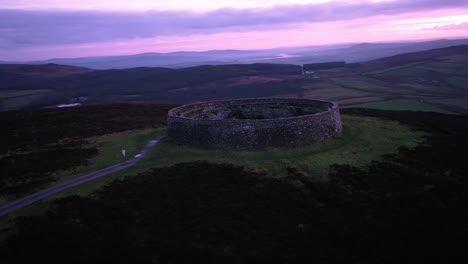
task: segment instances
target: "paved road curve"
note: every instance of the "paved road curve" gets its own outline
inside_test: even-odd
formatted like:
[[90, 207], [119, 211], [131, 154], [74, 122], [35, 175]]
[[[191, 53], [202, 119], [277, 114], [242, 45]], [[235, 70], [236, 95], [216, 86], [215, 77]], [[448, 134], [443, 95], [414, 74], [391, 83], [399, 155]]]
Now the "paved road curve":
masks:
[[57, 193], [71, 188], [82, 184], [95, 179], [105, 176], [109, 174], [132, 166], [136, 164], [139, 160], [143, 158], [148, 151], [156, 145], [156, 143], [164, 137], [164, 135], [159, 135], [152, 138], [146, 146], [136, 155], [132, 158], [122, 163], [114, 165], [92, 173], [87, 174], [63, 183], [57, 185], [32, 194], [25, 197], [4, 205], [0, 207], [0, 216], [2, 216], [24, 207], [42, 199], [46, 198], [52, 195]]

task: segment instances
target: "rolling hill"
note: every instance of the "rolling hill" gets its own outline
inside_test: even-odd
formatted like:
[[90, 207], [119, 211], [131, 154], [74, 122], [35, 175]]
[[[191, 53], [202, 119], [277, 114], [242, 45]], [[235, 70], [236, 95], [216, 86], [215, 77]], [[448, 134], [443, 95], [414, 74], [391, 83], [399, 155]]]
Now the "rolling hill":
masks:
[[310, 63], [337, 61], [345, 61], [349, 63], [367, 61], [405, 53], [421, 51], [459, 45], [468, 45], [468, 39], [443, 39], [430, 41], [414, 42], [374, 43], [342, 44], [338, 45], [312, 46], [268, 49], [264, 50], [214, 50], [198, 52], [190, 51], [163, 53], [146, 53], [131, 55], [109, 56], [74, 58], [60, 58], [41, 61], [17, 62], [0, 62], [0, 64], [10, 63], [31, 64], [46, 64], [51, 63], [65, 65], [71, 65], [94, 69], [120, 69], [140, 67], [160, 67], [177, 68], [207, 65], [238, 64], [265, 63], [283, 63], [300, 65]]
[[306, 64], [315, 70], [303, 72], [301, 66], [289, 64], [270, 64], [262, 63], [252, 64], [208, 65], [177, 69], [156, 67], [143, 67], [127, 69], [95, 70], [80, 67], [51, 64], [39, 65], [0, 65], [0, 110], [5, 111], [26, 108], [53, 107], [57, 105], [74, 103], [89, 104], [120, 102], [144, 102], [153, 101], [167, 103], [181, 103], [206, 100], [255, 97], [296, 97], [315, 98], [336, 101], [343, 106], [357, 106], [388, 109], [421, 110], [447, 113], [466, 114], [468, 97], [468, 46], [464, 45], [413, 53], [408, 53], [360, 63], [347, 64], [341, 63], [336, 64], [338, 68], [320, 66], [329, 64]]
[[[138, 260], [150, 263], [160, 259], [173, 263], [209, 262], [236, 263], [245, 259], [253, 263], [264, 262], [340, 262], [352, 260], [363, 263], [385, 262], [392, 263], [402, 259], [455, 259], [465, 252], [467, 210], [466, 195], [468, 189], [466, 157], [468, 117], [415, 111], [423, 111], [462, 114], [468, 114], [468, 91], [465, 79], [468, 74], [467, 46], [460, 46], [390, 57], [353, 65], [338, 63], [332, 68], [329, 63], [303, 74], [301, 66], [280, 64], [202, 66], [180, 69], [156, 68], [137, 68], [121, 70], [94, 70], [56, 65], [27, 65], [1, 68], [0, 97], [3, 110], [50, 106], [55, 102], [84, 104], [121, 101], [159, 101], [186, 102], [196, 100], [258, 96], [298, 96], [337, 101], [343, 106], [414, 111], [387, 111], [355, 108], [343, 109], [344, 133], [336, 140], [307, 148], [258, 151], [251, 153], [214, 152], [161, 142], [140, 165], [61, 194], [58, 199], [41, 201], [0, 221], [0, 253], [8, 263], [37, 261], [62, 262], [73, 255], [76, 263], [87, 263], [98, 258], [114, 263]], [[3, 202], [69, 177], [75, 177], [77, 172], [115, 161], [121, 149], [138, 148], [156, 132], [155, 127], [164, 127], [166, 111], [175, 105], [141, 104], [92, 105], [74, 108], [11, 111], [0, 114], [6, 129], [2, 129], [3, 155], [0, 159], [3, 179], [0, 183]], [[254, 163], [255, 167], [240, 166], [239, 162]]]

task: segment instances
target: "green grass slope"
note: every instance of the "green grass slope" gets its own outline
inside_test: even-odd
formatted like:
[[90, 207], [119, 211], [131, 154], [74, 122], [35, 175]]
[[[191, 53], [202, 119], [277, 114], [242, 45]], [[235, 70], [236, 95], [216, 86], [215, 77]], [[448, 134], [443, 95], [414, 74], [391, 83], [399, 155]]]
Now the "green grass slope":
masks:
[[381, 155], [395, 152], [400, 147], [412, 148], [422, 141], [422, 133], [416, 132], [396, 122], [382, 121], [376, 119], [342, 115], [343, 133], [338, 137], [325, 142], [310, 146], [291, 148], [272, 148], [256, 151], [238, 151], [212, 150], [172, 144], [165, 139], [157, 146], [153, 162], [159, 166], [169, 166], [177, 163], [201, 160], [220, 163], [231, 163], [248, 167], [253, 170], [263, 170], [273, 175], [283, 175], [289, 170], [297, 170], [318, 179], [327, 176], [329, 166], [336, 163], [353, 165], [358, 167], [367, 165], [372, 160], [377, 160]]

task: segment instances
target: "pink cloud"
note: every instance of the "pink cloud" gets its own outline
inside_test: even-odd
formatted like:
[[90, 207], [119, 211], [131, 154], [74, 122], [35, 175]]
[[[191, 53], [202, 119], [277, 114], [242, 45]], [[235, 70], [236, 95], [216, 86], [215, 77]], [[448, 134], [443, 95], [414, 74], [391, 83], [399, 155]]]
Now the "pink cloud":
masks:
[[453, 23], [448, 25], [440, 26], [436, 26], [426, 29], [429, 30], [444, 31], [461, 30], [468, 30], [468, 21], [467, 23], [455, 24]]
[[[457, 0], [435, 1], [429, 2], [420, 0], [408, 1], [397, 0], [380, 2], [347, 1], [343, 3], [334, 2], [317, 4], [281, 6], [256, 9], [225, 9], [199, 13], [180, 11], [120, 12], [50, 10], [46, 11], [0, 10], [0, 53], [0, 60], [23, 60], [44, 59], [52, 57], [72, 57], [129, 54], [145, 52], [168, 52], [182, 50], [197, 51], [215, 49], [261, 49], [279, 47], [316, 45], [358, 42], [369, 42], [464, 37], [468, 36], [462, 27], [440, 27], [456, 23], [465, 22], [463, 15], [468, 13], [468, 2]], [[446, 20], [455, 17], [460, 20]], [[428, 27], [432, 30], [421, 30]]]

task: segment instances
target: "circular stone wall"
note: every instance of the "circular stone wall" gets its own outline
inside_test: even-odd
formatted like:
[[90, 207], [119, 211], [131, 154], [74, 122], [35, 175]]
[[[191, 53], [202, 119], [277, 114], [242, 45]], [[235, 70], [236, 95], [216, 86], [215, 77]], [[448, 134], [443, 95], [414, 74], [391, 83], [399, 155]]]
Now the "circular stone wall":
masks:
[[316, 143], [338, 135], [342, 129], [339, 109], [337, 103], [307, 99], [295, 99], [269, 98], [267, 99], [248, 99], [217, 101], [198, 103], [185, 105], [169, 110], [167, 119], [168, 133], [168, 139], [174, 143], [221, 149], [252, 149], [268, 147], [301, 146]]

